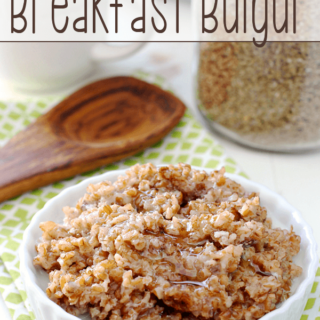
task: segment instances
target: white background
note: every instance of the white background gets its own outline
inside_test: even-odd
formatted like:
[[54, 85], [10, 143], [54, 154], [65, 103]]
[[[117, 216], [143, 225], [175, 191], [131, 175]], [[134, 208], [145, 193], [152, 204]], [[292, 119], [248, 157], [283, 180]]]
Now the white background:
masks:
[[[213, 137], [223, 145], [230, 156], [235, 159], [243, 170], [253, 180], [265, 185], [283, 196], [300, 211], [307, 222], [313, 227], [316, 239], [320, 244], [320, 151], [297, 154], [285, 154], [257, 151], [240, 146], [213, 134]], [[185, 103], [197, 113], [192, 98], [192, 77], [191, 73], [193, 61], [193, 55], [194, 43], [150, 43], [144, 49], [134, 56], [125, 60], [111, 64], [101, 65], [88, 81], [99, 77], [122, 73], [126, 73], [139, 68], [162, 75], [168, 80], [176, 92]], [[10, 316], [1, 297], [0, 304], [0, 320], [9, 320]], [[10, 92], [4, 83], [0, 83], [0, 99], [13, 95], [17, 96], [15, 92]], [[186, 19], [191, 19], [187, 3], [181, 5]]]

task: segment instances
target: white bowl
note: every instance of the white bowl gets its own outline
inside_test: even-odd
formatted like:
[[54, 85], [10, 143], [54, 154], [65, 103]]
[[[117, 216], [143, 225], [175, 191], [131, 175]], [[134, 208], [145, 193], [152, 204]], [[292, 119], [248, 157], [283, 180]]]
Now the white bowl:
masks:
[[[40, 268], [33, 265], [33, 259], [36, 255], [35, 245], [43, 233], [39, 228], [40, 222], [51, 220], [60, 224], [65, 216], [61, 207], [68, 206], [74, 206], [77, 202], [85, 193], [89, 183], [97, 183], [104, 180], [115, 181], [119, 175], [124, 175], [126, 170], [110, 171], [102, 175], [93, 177], [63, 191], [57, 196], [49, 201], [33, 218], [30, 224], [24, 233], [23, 242], [20, 249], [20, 266], [22, 278], [26, 286], [27, 294], [34, 312], [37, 320], [45, 319], [48, 320], [77, 320], [78, 318], [66, 312], [48, 298], [45, 292], [49, 281], [47, 273]], [[301, 236], [301, 249], [298, 255], [294, 258], [294, 262], [303, 268], [303, 272], [301, 276], [294, 280], [291, 297], [283, 303], [275, 310], [264, 316], [261, 320], [299, 320], [304, 308], [313, 283], [318, 263], [317, 252], [317, 245], [315, 241], [311, 227], [306, 223], [299, 212], [289, 204], [284, 198], [265, 187], [242, 177], [235, 175], [227, 174], [227, 176], [239, 183], [248, 191], [260, 192], [261, 204], [267, 208], [268, 216], [272, 218], [273, 226], [289, 229], [292, 224], [296, 233]], [[89, 316], [83, 316], [82, 319], [89, 319]], [[209, 172], [210, 170], [202, 168], [197, 168]]]

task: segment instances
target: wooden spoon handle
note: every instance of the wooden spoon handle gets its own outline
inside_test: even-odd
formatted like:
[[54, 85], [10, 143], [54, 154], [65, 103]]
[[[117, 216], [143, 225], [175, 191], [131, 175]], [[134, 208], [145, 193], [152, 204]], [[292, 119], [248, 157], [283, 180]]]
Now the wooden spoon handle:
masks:
[[49, 134], [45, 129], [36, 124], [34, 124], [18, 134], [9, 141], [4, 147], [0, 149], [0, 201], [7, 200], [28, 190], [36, 188], [47, 183], [52, 180], [52, 175], [57, 164], [53, 163], [53, 156], [52, 152], [56, 147], [59, 142], [54, 136]]
[[[67, 140], [60, 139], [54, 135], [45, 127], [40, 122], [32, 125], [12, 138], [3, 148], [0, 148], [0, 202], [10, 199], [23, 193], [70, 177], [81, 173], [86, 172], [136, 154], [159, 140], [159, 135], [135, 148], [127, 147], [125, 151], [118, 152], [107, 155], [103, 148], [100, 153], [98, 148], [93, 152], [84, 145], [71, 143]], [[164, 137], [171, 129], [169, 128], [163, 134]]]

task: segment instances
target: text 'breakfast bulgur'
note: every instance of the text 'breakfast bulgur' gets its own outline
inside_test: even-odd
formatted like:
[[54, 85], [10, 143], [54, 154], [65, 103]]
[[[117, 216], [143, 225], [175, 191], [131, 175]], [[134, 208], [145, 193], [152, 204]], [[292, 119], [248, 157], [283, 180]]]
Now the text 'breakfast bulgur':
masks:
[[63, 224], [59, 225], [53, 222], [44, 222], [39, 225], [44, 234], [36, 248], [38, 253], [33, 264], [42, 266], [49, 274], [50, 282], [46, 291], [49, 298], [74, 315], [90, 312], [92, 319], [128, 320], [193, 319], [257, 319], [276, 308], [276, 304], [289, 297], [292, 279], [300, 275], [303, 270], [291, 262], [300, 249], [300, 238], [291, 230], [273, 229], [265, 208], [260, 206], [258, 194], [247, 193], [242, 186], [224, 176], [224, 169], [208, 174], [204, 171], [195, 170], [185, 164], [158, 168], [150, 164], [134, 166], [114, 183], [107, 181], [88, 186], [87, 192], [74, 208], [64, 208], [65, 218]]

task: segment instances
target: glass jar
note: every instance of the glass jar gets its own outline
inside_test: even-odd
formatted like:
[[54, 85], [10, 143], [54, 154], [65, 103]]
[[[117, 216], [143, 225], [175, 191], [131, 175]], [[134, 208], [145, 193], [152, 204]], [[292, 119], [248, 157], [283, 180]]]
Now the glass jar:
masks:
[[242, 144], [261, 149], [277, 151], [295, 151], [315, 148], [320, 146], [320, 43], [304, 42], [268, 42], [263, 48], [259, 48], [250, 42], [204, 42], [198, 44], [197, 91], [198, 107], [213, 129], [226, 136]]

